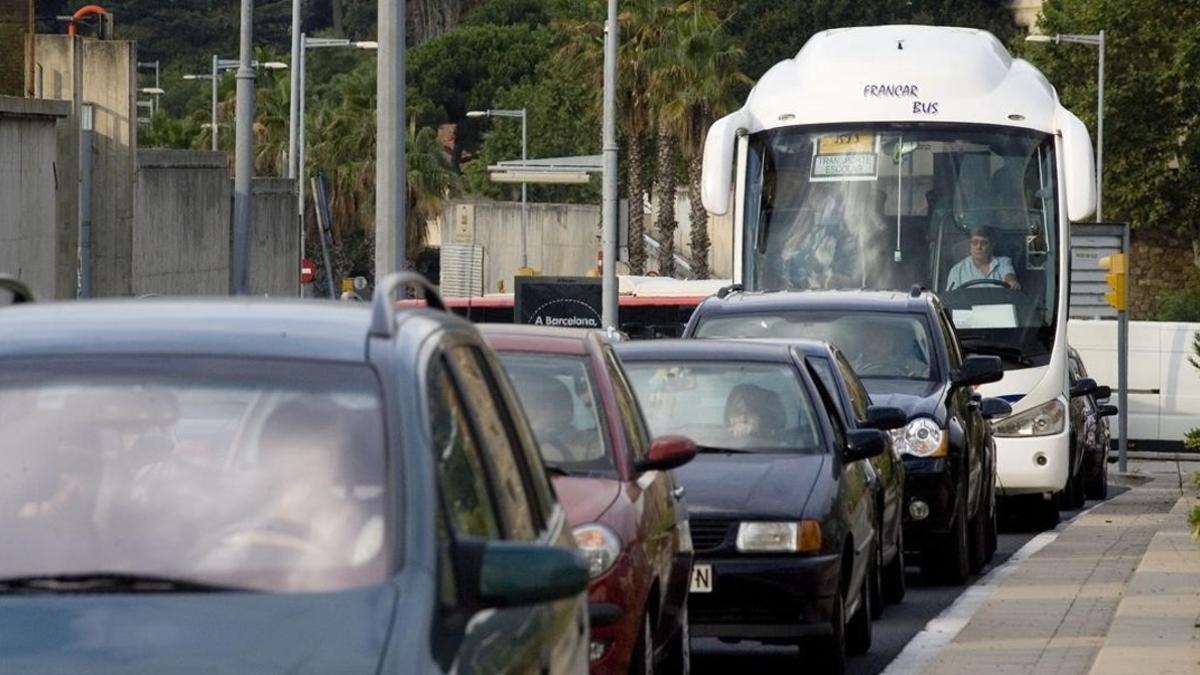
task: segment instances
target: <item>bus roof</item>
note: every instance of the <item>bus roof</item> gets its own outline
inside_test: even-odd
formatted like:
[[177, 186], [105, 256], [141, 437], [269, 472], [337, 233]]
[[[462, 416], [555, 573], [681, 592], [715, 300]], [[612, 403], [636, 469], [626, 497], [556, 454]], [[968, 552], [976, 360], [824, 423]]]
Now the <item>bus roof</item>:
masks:
[[752, 133], [782, 126], [845, 123], [890, 122], [974, 123], [1026, 128], [1051, 133], [1062, 127], [1061, 115], [1071, 115], [1059, 103], [1056, 92], [1043, 75], [1027, 61], [1014, 58], [992, 34], [978, 29], [905, 25], [829, 29], [813, 36], [794, 58], [777, 63], [756, 84], [743, 108], [734, 114], [742, 117], [740, 126]]

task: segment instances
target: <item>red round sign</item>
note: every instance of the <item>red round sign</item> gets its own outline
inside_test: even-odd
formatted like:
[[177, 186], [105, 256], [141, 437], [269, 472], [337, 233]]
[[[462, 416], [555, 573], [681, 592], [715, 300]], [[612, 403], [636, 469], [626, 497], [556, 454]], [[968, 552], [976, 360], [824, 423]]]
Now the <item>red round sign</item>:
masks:
[[305, 284], [313, 283], [314, 278], [314, 264], [312, 260], [306, 258], [301, 261], [301, 282]]

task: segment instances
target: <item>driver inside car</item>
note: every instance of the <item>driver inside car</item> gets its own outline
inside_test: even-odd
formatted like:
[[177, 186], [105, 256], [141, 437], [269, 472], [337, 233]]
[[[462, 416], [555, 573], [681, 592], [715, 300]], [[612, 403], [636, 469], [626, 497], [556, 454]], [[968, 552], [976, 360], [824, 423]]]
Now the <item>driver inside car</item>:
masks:
[[951, 290], [958, 289], [972, 281], [991, 280], [1015, 290], [1021, 290], [1011, 259], [1007, 257], [992, 257], [992, 251], [995, 238], [993, 228], [981, 226], [970, 229], [970, 254], [951, 268], [947, 280], [946, 289]]

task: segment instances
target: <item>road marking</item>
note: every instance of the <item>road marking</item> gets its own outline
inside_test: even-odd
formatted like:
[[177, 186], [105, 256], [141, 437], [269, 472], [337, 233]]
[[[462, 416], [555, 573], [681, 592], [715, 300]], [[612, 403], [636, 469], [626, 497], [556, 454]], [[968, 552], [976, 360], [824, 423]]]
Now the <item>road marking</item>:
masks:
[[907, 675], [925, 672], [930, 664], [967, 624], [980, 607], [985, 603], [997, 587], [1026, 560], [1057, 539], [1060, 533], [1076, 520], [1108, 502], [1104, 500], [1081, 512], [1069, 520], [1063, 522], [1053, 530], [1036, 535], [998, 567], [994, 568], [973, 585], [966, 588], [954, 602], [926, 625], [882, 672], [882, 675]]

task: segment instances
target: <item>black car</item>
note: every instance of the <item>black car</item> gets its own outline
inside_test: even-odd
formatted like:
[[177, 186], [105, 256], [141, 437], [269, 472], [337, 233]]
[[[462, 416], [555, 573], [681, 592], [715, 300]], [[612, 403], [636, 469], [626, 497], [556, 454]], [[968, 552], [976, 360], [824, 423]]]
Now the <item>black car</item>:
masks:
[[685, 433], [696, 441], [701, 454], [676, 472], [686, 493], [695, 558], [689, 603], [691, 636], [802, 645], [801, 650], [823, 661], [823, 672], [842, 672], [846, 653], [864, 653], [871, 644], [871, 615], [868, 579], [875, 573], [875, 509], [867, 461], [884, 450], [884, 434], [880, 430], [848, 428], [842, 423], [834, 398], [821, 386], [801, 350], [788, 345], [744, 342], [712, 343], [672, 340], [616, 346], [654, 436]]
[[34, 304], [0, 307], [0, 426], [4, 438], [0, 477], [0, 529], [7, 547], [0, 564], [0, 672], [317, 673], [588, 672], [587, 565], [577, 551], [525, 418], [500, 364], [471, 325], [443, 310], [395, 310], [393, 294], [409, 285], [430, 286], [414, 274], [384, 278], [372, 306], [294, 301], [140, 300]]
[[1096, 384], [1088, 375], [1082, 359], [1073, 347], [1068, 352], [1071, 402], [1072, 440], [1080, 450], [1081, 464], [1073, 495], [1074, 506], [1082, 506], [1083, 498], [1106, 499], [1108, 492], [1108, 459], [1111, 442], [1110, 430], [1106, 417], [1117, 414], [1118, 408], [1107, 403], [1111, 395], [1110, 387]]
[[909, 294], [885, 292], [786, 292], [764, 293], [722, 292], [699, 305], [684, 334], [691, 338], [808, 338], [833, 343], [845, 354], [876, 404], [903, 408], [910, 418], [905, 428], [892, 431], [892, 439], [903, 460], [906, 472], [904, 537], [907, 550], [917, 553], [925, 576], [953, 584], [962, 584], [990, 560], [996, 548], [995, 448], [987, 420], [1012, 411], [1001, 399], [983, 399], [973, 392], [973, 386], [1001, 379], [1001, 360], [994, 356], [963, 356], [952, 324], [941, 302], [931, 293], [916, 288]]
[[[872, 608], [875, 618], [881, 617], [884, 603], [894, 604], [902, 600], [906, 592], [905, 561], [903, 539], [904, 485], [906, 476], [903, 462], [888, 434], [883, 453], [871, 459], [869, 477], [875, 490], [877, 542], [876, 559], [877, 575], [871, 578]], [[807, 362], [824, 387], [833, 397], [843, 424], [848, 428], [890, 430], [904, 427], [908, 420], [904, 409], [874, 405], [870, 395], [839, 348], [827, 343], [804, 340], [787, 341], [804, 354]]]

